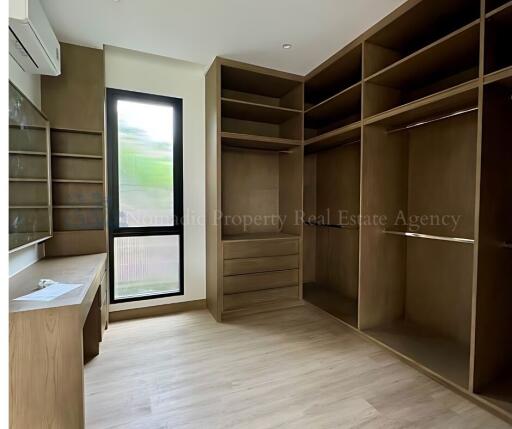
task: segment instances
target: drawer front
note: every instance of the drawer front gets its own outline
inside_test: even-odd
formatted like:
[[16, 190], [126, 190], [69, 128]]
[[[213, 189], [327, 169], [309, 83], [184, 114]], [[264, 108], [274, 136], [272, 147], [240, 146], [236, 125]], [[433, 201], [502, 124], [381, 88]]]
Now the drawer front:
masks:
[[299, 266], [299, 255], [289, 255], [287, 256], [263, 257], [259, 258], [237, 259], [224, 260], [224, 275], [227, 276], [243, 274], [295, 269]]
[[298, 286], [292, 286], [294, 287], [289, 287], [241, 293], [228, 295], [224, 295], [224, 310], [231, 310], [249, 307], [255, 305], [298, 298], [299, 290]]
[[279, 288], [289, 286], [297, 286], [299, 281], [299, 271], [296, 269], [293, 270], [248, 274], [224, 277], [223, 288], [224, 294], [230, 294], [268, 289]]
[[299, 241], [295, 237], [290, 239], [282, 239], [258, 240], [235, 242], [224, 242], [223, 251], [225, 260], [231, 259], [250, 258], [272, 256], [291, 255], [299, 253]]

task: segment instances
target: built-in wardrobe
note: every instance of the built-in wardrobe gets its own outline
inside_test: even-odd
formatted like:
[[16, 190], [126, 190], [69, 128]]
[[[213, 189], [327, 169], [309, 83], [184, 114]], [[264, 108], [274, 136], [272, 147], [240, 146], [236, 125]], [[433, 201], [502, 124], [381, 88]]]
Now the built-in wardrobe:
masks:
[[[300, 225], [287, 224], [281, 232], [297, 234], [300, 249], [298, 297], [324, 310], [369, 340], [383, 346], [413, 366], [512, 423], [512, 95], [512, 1], [499, 0], [410, 0], [302, 79], [296, 79], [303, 91], [302, 130], [291, 136], [284, 120], [264, 143], [275, 146], [279, 137], [299, 139], [292, 151], [299, 160], [280, 183], [280, 199], [292, 194], [283, 185], [302, 182], [302, 200], [295, 195], [293, 207], [303, 210]], [[208, 214], [213, 218], [212, 208], [232, 211], [231, 197], [245, 206], [243, 212], [257, 214], [264, 207], [255, 203], [254, 194], [263, 195], [272, 175], [255, 160], [245, 163], [242, 156], [228, 156], [230, 143], [224, 132], [240, 132], [240, 124], [251, 125], [238, 140], [263, 142], [250, 118], [241, 113], [233, 123], [221, 84], [217, 62], [207, 75], [207, 118]], [[208, 303], [214, 311], [226, 298], [226, 262], [233, 254], [225, 241], [227, 228], [207, 227]], [[239, 283], [254, 290], [266, 290], [271, 285], [264, 276]], [[229, 181], [224, 166], [240, 174], [236, 184]], [[286, 104], [278, 97], [275, 107], [298, 110], [299, 105]], [[290, 149], [278, 147], [279, 158], [288, 159]], [[250, 103], [269, 103], [260, 98]], [[282, 95], [291, 89], [284, 84]], [[253, 168], [262, 170], [260, 179]], [[240, 79], [239, 86], [251, 79]]]

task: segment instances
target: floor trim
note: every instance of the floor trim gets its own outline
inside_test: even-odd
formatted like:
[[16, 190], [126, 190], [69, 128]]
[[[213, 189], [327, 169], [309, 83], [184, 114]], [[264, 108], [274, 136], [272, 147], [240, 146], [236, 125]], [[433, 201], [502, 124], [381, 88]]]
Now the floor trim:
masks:
[[154, 317], [178, 313], [189, 311], [206, 309], [206, 299], [198, 300], [176, 303], [130, 309], [115, 311], [109, 313], [109, 323], [127, 320]]

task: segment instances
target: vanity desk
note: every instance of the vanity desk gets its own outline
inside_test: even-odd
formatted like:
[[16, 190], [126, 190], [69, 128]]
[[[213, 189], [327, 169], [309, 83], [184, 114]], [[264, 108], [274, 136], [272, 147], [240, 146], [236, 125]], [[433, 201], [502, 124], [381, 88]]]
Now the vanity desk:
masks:
[[[10, 382], [10, 428], [50, 428], [76, 429], [84, 427], [84, 362], [99, 354], [99, 345], [108, 322], [108, 292], [107, 253], [89, 255], [46, 258], [41, 260], [11, 278], [9, 284], [9, 306], [10, 320], [9, 324]], [[18, 301], [14, 299], [34, 292], [40, 279], [51, 279], [60, 283], [82, 284], [81, 286], [50, 301]]]

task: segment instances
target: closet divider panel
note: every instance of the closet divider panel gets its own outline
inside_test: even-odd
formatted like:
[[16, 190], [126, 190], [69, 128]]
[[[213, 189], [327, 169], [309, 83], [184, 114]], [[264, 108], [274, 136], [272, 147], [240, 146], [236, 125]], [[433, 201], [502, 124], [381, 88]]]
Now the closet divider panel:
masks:
[[512, 146], [509, 139], [512, 134], [512, 77], [484, 86], [483, 115], [482, 155], [481, 175], [477, 287], [475, 325], [475, 340], [473, 386], [476, 393], [481, 394], [495, 406], [503, 409], [512, 417], [512, 338], [511, 334], [512, 318], [512, 290], [511, 286], [512, 272], [512, 224], [510, 220], [512, 216], [512, 175], [511, 171], [512, 159]]

